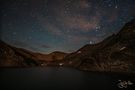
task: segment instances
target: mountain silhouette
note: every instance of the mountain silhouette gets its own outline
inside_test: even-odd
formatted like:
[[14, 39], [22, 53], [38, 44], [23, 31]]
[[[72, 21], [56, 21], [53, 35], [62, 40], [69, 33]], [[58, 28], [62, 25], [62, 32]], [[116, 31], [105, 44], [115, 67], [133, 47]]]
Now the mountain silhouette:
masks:
[[82, 70], [93, 71], [115, 72], [122, 72], [135, 73], [135, 19], [126, 24], [124, 26], [117, 34], [114, 34], [105, 39], [101, 42], [93, 45], [89, 44], [86, 45], [74, 52], [70, 53], [66, 53], [58, 51], [53, 52], [49, 54], [43, 54], [30, 51], [25, 49], [19, 48], [14, 47], [0, 40], [0, 67], [25, 67], [51, 65], [58, 65], [74, 67]]
[[36, 66], [40, 66], [43, 64], [41, 63], [47, 64], [48, 62], [51, 63], [49, 62], [54, 63], [52, 62], [56, 61], [60, 62], [65, 56], [67, 54], [62, 52], [56, 51], [49, 54], [43, 54], [30, 51], [25, 49], [19, 48], [14, 47], [6, 43], [1, 40], [0, 41], [0, 67], [27, 67]]
[[101, 42], [97, 44], [91, 45], [86, 45], [80, 49], [75, 52], [72, 53], [66, 56], [65, 60], [67, 64], [67, 65], [78, 68], [82, 70], [93, 71], [102, 71], [119, 72], [135, 72], [135, 19], [130, 22], [126, 24], [125, 25], [117, 34], [114, 34], [107, 38]]

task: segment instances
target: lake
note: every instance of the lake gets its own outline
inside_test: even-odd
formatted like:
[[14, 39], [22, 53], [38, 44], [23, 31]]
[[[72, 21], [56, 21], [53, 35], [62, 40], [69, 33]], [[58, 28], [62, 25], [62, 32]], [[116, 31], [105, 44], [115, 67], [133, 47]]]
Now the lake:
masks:
[[[40, 89], [49, 90], [62, 90], [66, 89], [71, 90], [93, 90], [117, 90], [119, 89], [117, 84], [120, 82], [117, 80], [124, 80], [128, 81], [128, 80], [134, 83], [135, 79], [135, 77], [132, 75], [116, 74], [112, 74], [93, 72], [86, 72], [71, 68], [59, 67], [49, 67], [41, 68], [38, 67], [34, 68], [4, 68], [6, 69], [1, 68], [0, 71], [0, 90], [42, 90]], [[133, 89], [135, 85], [133, 84], [134, 85], [129, 85], [127, 88], [127, 90], [129, 90]]]

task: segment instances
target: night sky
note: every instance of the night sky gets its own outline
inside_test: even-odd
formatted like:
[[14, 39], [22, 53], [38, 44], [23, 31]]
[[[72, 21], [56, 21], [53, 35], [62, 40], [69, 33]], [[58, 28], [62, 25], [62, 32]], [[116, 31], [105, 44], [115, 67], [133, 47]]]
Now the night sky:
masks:
[[134, 18], [135, 18], [135, 0], [0, 0], [2, 1], [1, 12], [2, 18], [1, 27], [1, 39], [6, 42], [12, 45], [30, 50], [37, 52], [48, 53], [55, 51], [59, 51], [70, 52], [74, 51], [87, 44], [92, 44], [97, 43], [101, 41], [110, 35], [114, 33], [117, 33], [123, 26], [126, 23]]

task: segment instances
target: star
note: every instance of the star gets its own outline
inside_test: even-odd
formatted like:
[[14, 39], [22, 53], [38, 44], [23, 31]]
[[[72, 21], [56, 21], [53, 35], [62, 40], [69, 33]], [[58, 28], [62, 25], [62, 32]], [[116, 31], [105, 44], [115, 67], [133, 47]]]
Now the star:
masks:
[[8, 15], [5, 13], [3, 13], [3, 16], [6, 17]]
[[89, 44], [93, 44], [93, 41], [90, 41]]
[[30, 36], [27, 38], [30, 40], [33, 38]]
[[63, 12], [66, 14], [68, 14], [68, 11], [66, 10]]
[[110, 7], [113, 5], [109, 4], [107, 5]]
[[101, 26], [96, 26], [95, 30], [96, 28], [96, 31], [99, 31], [101, 28]]
[[115, 8], [117, 9], [118, 7], [116, 4]]
[[68, 0], [67, 3], [71, 3], [71, 0]]
[[[24, 41], [29, 42], [29, 46], [34, 45], [32, 44], [36, 45], [37, 43], [42, 44], [50, 44], [50, 45], [55, 48], [48, 48], [48, 50], [44, 50], [41, 52], [51, 52], [57, 49], [66, 52], [69, 50], [77, 51], [75, 50], [79, 49], [82, 45], [89, 44], [94, 44], [103, 40], [113, 33], [117, 33], [123, 26], [126, 23], [131, 20], [135, 18], [134, 7], [135, 9], [135, 4], [134, 0], [29, 0], [13, 0], [9, 3], [8, 0], [3, 0], [5, 2], [2, 6], [1, 4], [2, 18], [2, 28], [1, 32], [3, 33], [2, 36], [3, 40], [5, 40], [11, 42], [13, 38], [17, 40], [18, 41]], [[37, 44], [37, 51], [42, 49], [38, 46]], [[22, 48], [26, 46], [21, 46]]]
[[16, 32], [11, 33], [14, 35], [15, 35], [18, 33]]

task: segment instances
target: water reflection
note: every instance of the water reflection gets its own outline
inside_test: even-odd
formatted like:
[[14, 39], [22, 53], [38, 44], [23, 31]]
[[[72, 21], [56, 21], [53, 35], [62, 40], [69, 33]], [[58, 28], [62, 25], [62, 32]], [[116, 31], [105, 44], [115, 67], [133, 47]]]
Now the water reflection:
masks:
[[[33, 68], [15, 69], [1, 69], [0, 80], [1, 81], [0, 84], [1, 88], [0, 89], [3, 88], [7, 90], [7, 89], [30, 90], [49, 89], [57, 89], [61, 90], [65, 89], [84, 90], [85, 88], [89, 89], [89, 90], [94, 88], [94, 90], [100, 90], [98, 89], [107, 90], [116, 90], [118, 89], [116, 80], [117, 82], [122, 77], [124, 76], [118, 75], [109, 75], [102, 73], [85, 72], [70, 68], [66, 68], [60, 67], [59, 68], [55, 67], [48, 67], [46, 68]], [[134, 77], [130, 78], [126, 76], [126, 78], [131, 79], [135, 78]]]

